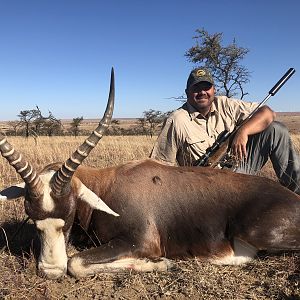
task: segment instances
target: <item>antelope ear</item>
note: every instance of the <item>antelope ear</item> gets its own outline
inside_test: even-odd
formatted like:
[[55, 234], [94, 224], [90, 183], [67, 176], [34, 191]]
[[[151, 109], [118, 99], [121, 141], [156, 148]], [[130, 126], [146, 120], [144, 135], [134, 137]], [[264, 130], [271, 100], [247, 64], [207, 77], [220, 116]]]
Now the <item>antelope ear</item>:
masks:
[[25, 196], [25, 183], [21, 183], [9, 187], [1, 191], [0, 192], [0, 200], [8, 200], [15, 199], [20, 197]]
[[109, 214], [111, 214], [115, 216], [119, 216], [119, 215], [106, 205], [106, 203], [97, 196], [94, 192], [89, 189], [82, 183], [81, 182], [78, 193], [78, 197], [83, 201], [87, 203], [91, 208], [103, 211]]

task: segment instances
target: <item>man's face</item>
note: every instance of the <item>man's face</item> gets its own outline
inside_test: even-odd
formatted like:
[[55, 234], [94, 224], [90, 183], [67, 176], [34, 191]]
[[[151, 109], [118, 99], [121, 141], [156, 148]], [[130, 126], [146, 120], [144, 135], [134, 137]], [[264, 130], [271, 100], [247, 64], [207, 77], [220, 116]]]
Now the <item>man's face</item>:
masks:
[[190, 87], [187, 91], [187, 95], [188, 99], [187, 100], [192, 106], [200, 112], [205, 115], [206, 114], [210, 111], [210, 108], [215, 96], [215, 91], [214, 87], [211, 83], [207, 82], [200, 82]]

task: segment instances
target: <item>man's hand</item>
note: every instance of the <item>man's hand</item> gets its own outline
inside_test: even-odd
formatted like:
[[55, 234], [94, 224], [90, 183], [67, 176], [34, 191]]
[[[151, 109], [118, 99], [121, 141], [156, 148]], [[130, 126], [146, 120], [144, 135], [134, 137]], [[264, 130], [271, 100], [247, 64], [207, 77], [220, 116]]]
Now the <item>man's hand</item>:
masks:
[[258, 109], [256, 113], [244, 124], [237, 130], [231, 144], [231, 148], [232, 154], [240, 160], [247, 158], [247, 152], [246, 147], [248, 140], [248, 136], [261, 132], [266, 129], [275, 118], [276, 114], [267, 106], [263, 106]]
[[231, 144], [231, 150], [232, 154], [238, 158], [240, 160], [246, 159], [247, 157], [247, 152], [246, 147], [248, 140], [248, 134], [241, 128], [242, 129], [238, 130], [234, 136], [234, 137]]

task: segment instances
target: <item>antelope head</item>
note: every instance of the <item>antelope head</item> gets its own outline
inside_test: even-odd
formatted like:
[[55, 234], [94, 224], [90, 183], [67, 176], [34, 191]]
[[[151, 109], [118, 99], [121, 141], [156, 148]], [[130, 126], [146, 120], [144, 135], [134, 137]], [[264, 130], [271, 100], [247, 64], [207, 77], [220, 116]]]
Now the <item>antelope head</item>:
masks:
[[76, 210], [76, 202], [79, 199], [89, 204], [92, 208], [104, 211], [115, 216], [119, 215], [110, 209], [100, 198], [89, 189], [77, 178], [73, 175], [78, 167], [97, 144], [102, 137], [105, 130], [111, 122], [114, 104], [114, 73], [112, 68], [109, 97], [106, 110], [102, 119], [97, 127], [92, 133], [61, 166], [57, 164], [52, 164], [46, 167], [41, 173], [37, 173], [31, 164], [25, 160], [21, 153], [17, 152], [11, 144], [7, 141], [6, 137], [0, 134], [0, 151], [2, 155], [16, 171], [21, 177], [24, 182], [18, 185], [10, 187], [0, 192], [0, 199], [4, 200], [16, 198], [21, 196], [25, 197], [24, 205], [26, 213], [33, 221], [36, 227], [41, 243], [41, 248], [40, 255], [38, 259], [38, 270], [41, 275], [54, 279], [60, 277], [66, 273], [67, 269], [67, 259], [66, 246]]

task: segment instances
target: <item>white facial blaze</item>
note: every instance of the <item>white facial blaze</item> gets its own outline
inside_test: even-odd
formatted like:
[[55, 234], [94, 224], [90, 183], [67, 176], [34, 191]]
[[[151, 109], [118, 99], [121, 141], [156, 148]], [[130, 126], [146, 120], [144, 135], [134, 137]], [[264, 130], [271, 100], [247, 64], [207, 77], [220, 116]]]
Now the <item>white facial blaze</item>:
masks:
[[66, 251], [65, 240], [64, 235], [62, 229], [65, 223], [62, 219], [46, 218], [48, 219], [36, 221], [36, 226], [39, 231], [40, 238], [41, 244], [41, 251], [39, 259], [38, 266], [39, 270], [43, 273], [49, 278], [57, 278], [61, 276], [66, 272], [67, 266], [67, 256]]
[[40, 175], [40, 178], [44, 185], [44, 194], [43, 198], [42, 207], [45, 212], [52, 212], [54, 209], [55, 205], [53, 200], [50, 195], [51, 190], [50, 185], [50, 181], [55, 172], [56, 171], [50, 171], [48, 172]]

